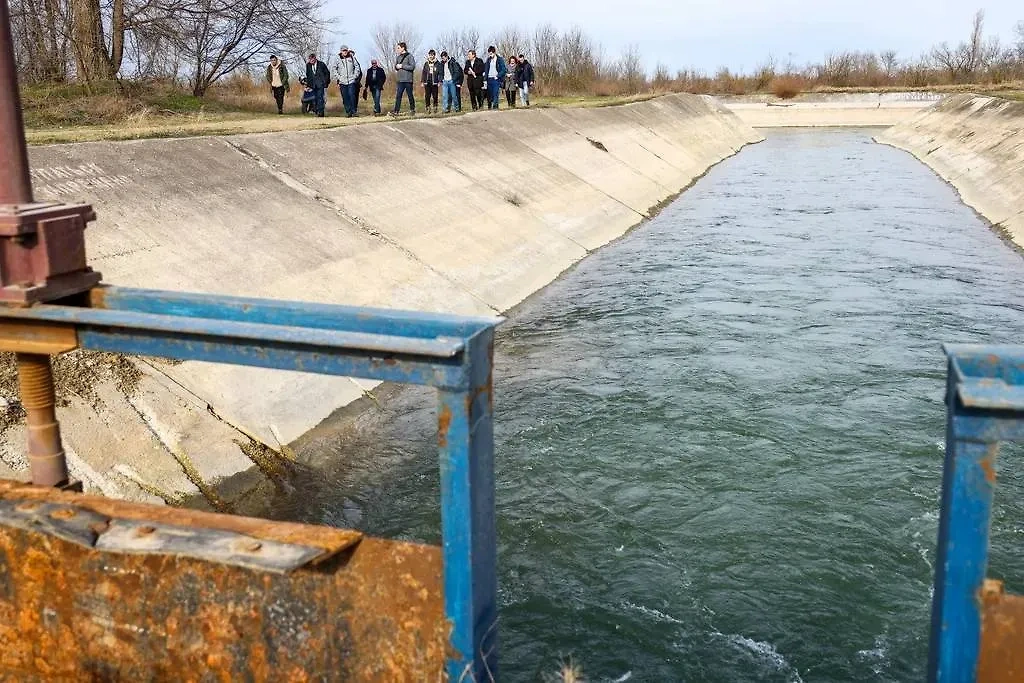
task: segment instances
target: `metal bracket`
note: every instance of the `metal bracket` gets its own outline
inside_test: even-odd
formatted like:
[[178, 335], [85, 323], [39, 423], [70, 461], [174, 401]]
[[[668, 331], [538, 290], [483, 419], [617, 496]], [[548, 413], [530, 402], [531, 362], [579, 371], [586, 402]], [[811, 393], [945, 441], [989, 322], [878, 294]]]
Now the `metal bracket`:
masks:
[[198, 527], [186, 527], [146, 521], [111, 518], [81, 506], [50, 503], [29, 499], [0, 500], [0, 525], [52, 536], [87, 548], [114, 553], [172, 555], [275, 573], [286, 573], [323, 559], [332, 553], [323, 548], [263, 539], [239, 533]]
[[100, 282], [101, 276], [87, 265], [84, 232], [87, 223], [96, 219], [92, 206], [85, 204], [40, 203], [0, 205], [0, 301], [25, 305], [41, 301], [51, 301], [89, 290]]

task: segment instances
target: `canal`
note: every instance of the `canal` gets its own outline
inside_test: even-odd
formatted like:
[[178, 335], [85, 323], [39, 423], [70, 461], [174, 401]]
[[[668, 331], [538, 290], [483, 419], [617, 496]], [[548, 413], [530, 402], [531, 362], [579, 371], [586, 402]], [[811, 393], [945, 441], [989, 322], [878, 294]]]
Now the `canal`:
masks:
[[[928, 169], [908, 154], [873, 143], [868, 130], [779, 130], [720, 165], [651, 221], [597, 253], [517, 309], [500, 332], [496, 352], [496, 452], [503, 681], [542, 681], [571, 657], [591, 681], [904, 681], [924, 678], [944, 430], [944, 342], [1019, 343], [1024, 337], [1024, 260]], [[337, 464], [301, 478], [294, 494], [274, 501], [275, 517], [350, 526], [380, 535], [433, 542], [439, 541], [438, 479], [431, 394], [407, 389], [340, 432], [321, 429], [304, 447]], [[1024, 450], [1006, 448], [1002, 454], [991, 574], [1024, 591], [1024, 569], [1009, 550], [1024, 543]]]

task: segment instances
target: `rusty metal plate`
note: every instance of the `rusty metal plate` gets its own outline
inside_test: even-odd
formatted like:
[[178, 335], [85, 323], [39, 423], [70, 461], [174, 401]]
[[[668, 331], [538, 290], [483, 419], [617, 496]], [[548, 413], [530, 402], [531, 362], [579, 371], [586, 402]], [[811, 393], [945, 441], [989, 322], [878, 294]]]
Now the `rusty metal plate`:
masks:
[[982, 592], [983, 609], [982, 622], [982, 637], [977, 680], [981, 683], [1019, 683], [1024, 680], [1024, 597], [1004, 593], [1002, 582], [987, 580]]
[[23, 321], [0, 318], [0, 351], [37, 354], [57, 354], [72, 350], [78, 347], [77, 331], [73, 325], [57, 324], [45, 322]]
[[284, 574], [224, 565], [215, 561], [170, 555], [110, 553], [33, 530], [0, 525], [0, 681], [348, 681], [443, 681], [449, 627], [443, 613], [440, 548], [361, 537], [356, 532], [135, 504], [0, 481], [0, 500], [32, 500], [85, 509], [103, 517], [242, 533], [252, 537], [342, 550], [326, 560]]

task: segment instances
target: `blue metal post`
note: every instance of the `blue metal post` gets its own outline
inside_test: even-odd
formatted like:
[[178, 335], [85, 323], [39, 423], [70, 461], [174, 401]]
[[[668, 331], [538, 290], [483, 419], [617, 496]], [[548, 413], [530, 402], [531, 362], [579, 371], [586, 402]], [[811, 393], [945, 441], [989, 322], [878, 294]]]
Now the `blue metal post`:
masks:
[[981, 347], [964, 345], [947, 347], [948, 355], [946, 454], [944, 467], [930, 639], [928, 680], [933, 683], [969, 683], [975, 681], [982, 644], [982, 607], [980, 593], [986, 578], [990, 524], [997, 473], [999, 442], [1024, 438], [1024, 392], [1024, 347]]
[[464, 356], [467, 382], [461, 389], [439, 389], [438, 439], [440, 462], [445, 609], [452, 626], [453, 655], [448, 664], [449, 680], [455, 683], [462, 681], [489, 681], [497, 678], [497, 595], [492, 400], [493, 331], [487, 328], [470, 339]]

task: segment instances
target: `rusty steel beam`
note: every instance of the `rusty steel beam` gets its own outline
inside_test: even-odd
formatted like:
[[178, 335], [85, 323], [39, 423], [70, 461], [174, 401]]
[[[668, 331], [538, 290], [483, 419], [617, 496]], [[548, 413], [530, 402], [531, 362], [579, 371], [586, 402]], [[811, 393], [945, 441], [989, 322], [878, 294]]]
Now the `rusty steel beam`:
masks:
[[33, 202], [26, 143], [23, 130], [22, 110], [18, 85], [9, 9], [7, 0], [0, 0], [0, 91], [3, 95], [0, 99], [0, 170], [0, 204], [25, 204]]
[[[0, 481], [0, 515], [9, 518], [0, 527], [0, 680], [35, 681], [378, 681], [392, 683], [444, 680], [450, 626], [444, 614], [441, 550], [436, 547], [364, 537], [353, 531], [138, 504]], [[151, 539], [167, 524], [197, 534], [238, 535], [235, 553], [258, 553], [275, 543], [315, 549], [316, 559], [286, 571], [238, 566], [237, 558], [211, 559], [209, 543], [204, 545], [205, 557], [190, 556], [171, 548], [155, 549]], [[123, 534], [106, 544], [102, 540], [117, 528], [135, 529], [138, 548]], [[12, 524], [10, 518], [42, 513], [43, 517], [33, 524]]]
[[981, 596], [982, 610], [982, 632], [977, 681], [984, 683], [1018, 683], [1024, 679], [1024, 597], [1007, 594], [1001, 581], [986, 580]]

